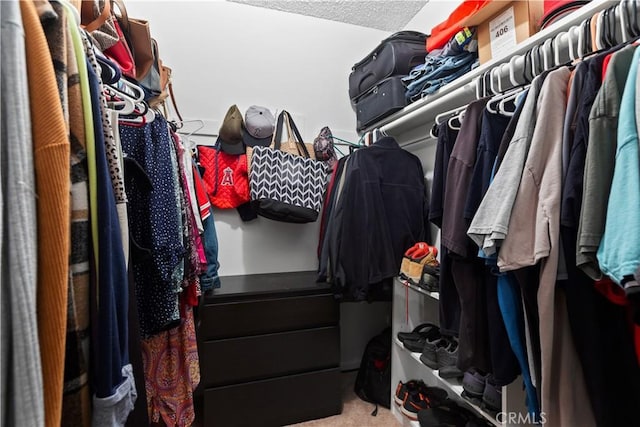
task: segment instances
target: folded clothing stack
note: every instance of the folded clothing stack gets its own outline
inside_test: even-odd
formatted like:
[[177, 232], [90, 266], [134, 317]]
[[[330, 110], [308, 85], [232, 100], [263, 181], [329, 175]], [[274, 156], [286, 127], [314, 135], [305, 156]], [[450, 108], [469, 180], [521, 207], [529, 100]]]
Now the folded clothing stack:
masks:
[[402, 79], [407, 86], [406, 97], [409, 102], [415, 101], [425, 96], [433, 93], [443, 86], [468, 72], [478, 64], [477, 41], [474, 40], [475, 29], [465, 28], [458, 33], [441, 49], [433, 50], [426, 55], [424, 63], [414, 67], [408, 76]]

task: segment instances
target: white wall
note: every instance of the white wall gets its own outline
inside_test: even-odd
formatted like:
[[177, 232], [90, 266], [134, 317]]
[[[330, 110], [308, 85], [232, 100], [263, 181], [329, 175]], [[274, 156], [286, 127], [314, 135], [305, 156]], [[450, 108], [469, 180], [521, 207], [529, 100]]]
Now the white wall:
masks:
[[404, 29], [407, 30], [414, 30], [429, 34], [434, 26], [446, 20], [450, 14], [461, 2], [460, 0], [428, 0], [428, 3], [416, 14], [412, 20], [408, 22]]
[[[310, 143], [324, 125], [328, 125], [336, 136], [354, 141], [358, 138], [355, 131], [355, 116], [348, 99], [348, 76], [352, 65], [373, 50], [390, 33], [373, 29], [223, 1], [154, 1], [126, 0], [129, 15], [149, 20], [153, 37], [158, 41], [163, 61], [172, 68], [175, 93], [184, 119], [204, 119], [206, 127], [198, 133], [215, 134], [229, 106], [235, 103], [244, 112], [251, 104], [262, 105], [274, 110], [286, 109], [291, 112], [306, 141]], [[215, 215], [220, 248], [221, 276], [231, 275], [310, 270], [316, 269], [317, 223], [305, 225], [279, 223], [261, 218], [249, 223], [242, 223], [235, 211], [218, 211]], [[341, 305], [341, 366], [345, 369], [357, 368], [366, 342], [389, 324], [390, 303], [348, 303]], [[431, 2], [406, 27], [426, 33], [446, 16], [453, 7], [449, 2]], [[425, 146], [412, 147], [426, 165], [432, 162], [430, 149]], [[212, 137], [196, 136], [197, 143], [212, 144], [216, 139]]]
[[[204, 119], [207, 123], [204, 133], [215, 133], [229, 106], [235, 103], [243, 113], [252, 104], [266, 106], [273, 111], [285, 109], [291, 112], [306, 142], [311, 142], [323, 126], [330, 126], [335, 136], [356, 142], [355, 117], [348, 98], [348, 77], [351, 66], [374, 48], [389, 33], [357, 26], [223, 1], [127, 1], [128, 13], [134, 17], [144, 18], [150, 21], [152, 35], [158, 42], [163, 61], [173, 69], [174, 90], [184, 119]], [[221, 275], [228, 275], [313, 270], [317, 267], [316, 253], [318, 223], [304, 225], [279, 223], [261, 218], [249, 223], [242, 223], [236, 211], [215, 211], [216, 224], [220, 246]], [[216, 139], [199, 137], [198, 143], [213, 143]]]

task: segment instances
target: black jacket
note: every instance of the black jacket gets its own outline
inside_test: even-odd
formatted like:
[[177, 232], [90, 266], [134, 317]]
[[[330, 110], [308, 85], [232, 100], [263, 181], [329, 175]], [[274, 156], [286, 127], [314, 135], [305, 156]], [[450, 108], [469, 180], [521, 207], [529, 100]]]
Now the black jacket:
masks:
[[359, 150], [352, 154], [345, 172], [345, 184], [339, 203], [342, 207], [341, 230], [339, 249], [339, 267], [335, 278], [343, 289], [343, 298], [353, 300], [369, 300], [370, 286], [398, 275], [404, 252], [415, 243], [424, 239], [428, 214], [427, 210], [424, 174], [420, 161], [416, 156], [400, 148], [394, 138], [384, 137], [368, 148]]

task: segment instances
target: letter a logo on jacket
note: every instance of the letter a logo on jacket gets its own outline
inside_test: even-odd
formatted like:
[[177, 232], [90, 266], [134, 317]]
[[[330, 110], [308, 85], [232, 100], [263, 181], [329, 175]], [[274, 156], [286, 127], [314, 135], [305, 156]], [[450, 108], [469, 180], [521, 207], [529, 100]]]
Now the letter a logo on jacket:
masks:
[[224, 186], [232, 186], [234, 185], [233, 178], [233, 171], [234, 170], [229, 167], [228, 167], [223, 170], [223, 177], [221, 181], [221, 185]]

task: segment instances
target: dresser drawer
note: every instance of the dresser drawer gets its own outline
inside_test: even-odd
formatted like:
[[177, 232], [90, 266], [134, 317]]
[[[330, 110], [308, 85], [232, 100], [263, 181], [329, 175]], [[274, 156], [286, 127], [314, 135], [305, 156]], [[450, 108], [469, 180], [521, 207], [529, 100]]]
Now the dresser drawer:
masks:
[[223, 338], [243, 336], [335, 325], [339, 322], [339, 306], [331, 294], [288, 297], [270, 299], [263, 299], [207, 304], [201, 308], [200, 323], [198, 330], [198, 336], [201, 341]]
[[199, 346], [200, 352], [201, 378], [204, 387], [217, 386], [256, 380], [320, 369], [338, 367], [340, 358], [338, 326], [304, 330], [202, 342]]
[[245, 426], [276, 427], [335, 415], [342, 412], [342, 401], [339, 368], [325, 370], [229, 386], [205, 389], [203, 401], [205, 426], [222, 426], [226, 427]]

